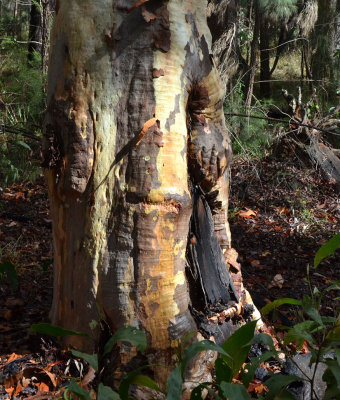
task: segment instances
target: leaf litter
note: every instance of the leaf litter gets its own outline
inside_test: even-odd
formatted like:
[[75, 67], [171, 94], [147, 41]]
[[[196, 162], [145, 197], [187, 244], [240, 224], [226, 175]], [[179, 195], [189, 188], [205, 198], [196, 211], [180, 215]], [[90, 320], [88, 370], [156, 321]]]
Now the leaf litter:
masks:
[[[280, 161], [268, 159], [251, 163], [237, 160], [232, 167], [232, 181], [230, 199], [230, 223], [234, 248], [240, 253], [238, 260], [234, 259], [235, 269], [241, 262], [244, 282], [259, 307], [278, 298], [291, 297], [301, 298], [303, 294], [308, 292], [308, 285], [305, 280], [307, 263], [312, 265], [314, 255], [321, 245], [340, 230], [340, 210], [339, 199], [334, 186], [322, 181], [317, 171], [298, 166], [293, 160]], [[1, 276], [0, 289], [0, 399], [29, 398], [39, 400], [63, 396], [61, 386], [68, 382], [71, 376], [78, 377], [85, 386], [91, 385], [95, 376], [92, 368], [81, 360], [77, 360], [50, 338], [31, 335], [28, 328], [33, 324], [47, 320], [52, 298], [52, 265], [53, 261], [50, 218], [46, 186], [42, 178], [33, 183], [18, 183], [0, 190], [0, 262], [8, 261], [15, 266], [19, 285], [15, 290], [5, 277]], [[335, 255], [322, 261], [317, 271], [311, 272], [311, 284], [322, 290], [333, 280], [337, 280], [340, 263], [339, 250]], [[249, 391], [254, 397], [265, 394], [267, 388], [257, 376], [250, 385]], [[330, 291], [322, 305], [324, 315], [331, 315], [334, 311], [336, 301]], [[268, 333], [272, 335], [277, 346], [283, 341], [283, 333], [268, 328]], [[288, 305], [284, 311], [288, 318], [294, 318], [294, 312]], [[260, 368], [273, 371], [279, 366], [266, 363]]]

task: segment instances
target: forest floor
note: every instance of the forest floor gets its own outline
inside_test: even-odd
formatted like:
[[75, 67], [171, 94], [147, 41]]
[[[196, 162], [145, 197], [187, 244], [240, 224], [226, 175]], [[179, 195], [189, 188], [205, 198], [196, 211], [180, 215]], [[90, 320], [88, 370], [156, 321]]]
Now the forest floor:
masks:
[[[245, 285], [259, 306], [264, 305], [266, 301], [286, 297], [300, 298], [309, 291], [307, 276], [307, 264], [312, 266], [315, 253], [322, 244], [340, 230], [340, 198], [333, 185], [323, 182], [318, 172], [299, 165], [295, 159], [269, 159], [244, 161], [236, 160], [233, 165], [229, 216], [234, 248], [238, 251]], [[9, 261], [16, 266], [18, 277], [18, 288], [14, 291], [4, 276], [0, 277], [0, 369], [16, 358], [28, 354], [29, 360], [37, 360], [32, 355], [41, 350], [41, 341], [29, 332], [31, 324], [48, 320], [48, 315], [51, 305], [53, 284], [52, 273], [52, 254], [51, 222], [46, 188], [43, 178], [38, 178], [35, 182], [17, 183], [0, 189], [0, 262]], [[338, 250], [335, 255], [324, 260], [316, 270], [310, 269], [310, 284], [322, 290], [339, 277], [340, 258]], [[337, 306], [334, 291], [325, 297], [322, 307], [323, 314], [334, 315]], [[286, 312], [289, 319], [293, 317], [293, 310], [289, 308]], [[42, 363], [55, 366], [53, 358]], [[6, 393], [0, 390], [0, 398], [6, 398]]]

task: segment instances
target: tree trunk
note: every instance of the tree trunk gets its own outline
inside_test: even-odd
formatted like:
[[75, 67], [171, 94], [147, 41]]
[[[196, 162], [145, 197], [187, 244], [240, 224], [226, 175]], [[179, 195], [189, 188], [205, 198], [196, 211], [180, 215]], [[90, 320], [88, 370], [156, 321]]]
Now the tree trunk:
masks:
[[208, 13], [208, 26], [212, 35], [212, 48], [213, 54], [216, 60], [218, 71], [223, 83], [227, 84], [238, 69], [238, 58], [236, 49], [237, 43], [238, 6], [237, 1], [235, 0], [209, 0]]
[[[146, 331], [149, 348], [147, 354], [148, 362], [171, 365], [176, 346], [186, 333], [197, 330], [198, 323], [193, 316], [186, 274], [186, 253], [198, 254], [201, 241], [200, 231], [209, 232], [215, 257], [223, 255], [230, 260], [230, 233], [227, 219], [228, 197], [228, 167], [231, 156], [231, 147], [226, 131], [223, 110], [224, 90], [211, 57], [211, 39], [206, 20], [206, 1], [196, 0], [148, 1], [139, 6], [132, 1], [103, 1], [99, 8], [95, 0], [84, 0], [80, 3], [61, 0], [57, 4], [51, 43], [52, 47], [49, 71], [48, 100], [44, 139], [44, 160], [51, 204], [55, 255], [54, 294], [51, 315], [53, 323], [88, 333], [91, 320], [104, 320], [112, 332], [123, 326], [132, 325]], [[221, 285], [214, 295], [227, 309], [229, 301], [247, 297], [239, 286], [234, 290], [225, 260], [223, 272], [220, 263], [204, 267], [220, 271], [226, 294]], [[71, 337], [67, 341], [83, 349], [90, 346], [83, 337]], [[189, 225], [193, 207], [201, 217], [189, 235]], [[155, 370], [155, 379], [164, 384], [168, 371], [160, 367]], [[211, 258], [204, 251], [197, 265]], [[213, 295], [207, 296], [210, 308], [214, 306]]]
[[14, 0], [13, 17], [13, 22], [12, 27], [13, 25], [13, 32], [12, 30], [13, 37], [17, 37], [18, 31], [18, 0]]
[[311, 48], [312, 46], [311, 69], [313, 78], [317, 80], [324, 80], [328, 78], [332, 78], [333, 74], [332, 43], [332, 32], [334, 32], [334, 23], [330, 23], [330, 20], [334, 17], [335, 11], [335, 2], [332, 0], [318, 0], [318, 18], [312, 35]]
[[41, 52], [42, 72], [47, 74], [48, 66], [48, 55], [49, 51], [50, 33], [50, 23], [51, 18], [54, 8], [54, 0], [42, 0], [42, 19], [41, 17], [42, 24], [42, 41]]
[[251, 46], [250, 67], [246, 80], [245, 89], [245, 107], [248, 108], [250, 107], [253, 93], [253, 88], [256, 69], [257, 58], [257, 54], [259, 43], [260, 26], [261, 18], [257, 3], [255, 5], [254, 15], [255, 19], [254, 24], [253, 38]]
[[32, 3], [30, 11], [29, 35], [28, 53], [27, 56], [29, 61], [32, 61], [34, 58], [34, 52], [41, 53], [41, 49], [42, 47], [41, 43], [42, 39], [42, 22], [41, 13], [39, 7], [34, 3]]
[[269, 40], [269, 24], [267, 19], [263, 17], [260, 24], [260, 91], [261, 95], [268, 98], [271, 95], [270, 84], [271, 73], [270, 64]]

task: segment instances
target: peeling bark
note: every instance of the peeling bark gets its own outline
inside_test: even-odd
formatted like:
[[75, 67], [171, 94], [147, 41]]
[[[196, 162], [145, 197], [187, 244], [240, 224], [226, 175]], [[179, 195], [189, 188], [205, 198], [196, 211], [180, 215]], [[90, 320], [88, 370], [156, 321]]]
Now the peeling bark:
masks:
[[[57, 2], [52, 40], [49, 76], [47, 115], [45, 121], [44, 158], [52, 211], [55, 254], [54, 295], [51, 315], [53, 323], [80, 331], [89, 331], [89, 323], [92, 319], [105, 321], [113, 332], [121, 326], [132, 325], [145, 331], [148, 339], [149, 349], [146, 355], [148, 363], [172, 364], [176, 346], [186, 333], [197, 330], [197, 319], [191, 303], [186, 275], [186, 256], [194, 187], [199, 187], [204, 196], [198, 199], [199, 207], [204, 207], [213, 246], [212, 255], [206, 255], [201, 247], [202, 256], [208, 263], [214, 255], [219, 254], [219, 264], [206, 266], [223, 277], [221, 287], [210, 284], [211, 304], [219, 302], [226, 306], [229, 300], [237, 301], [227, 267], [227, 251], [231, 245], [227, 216], [228, 202], [228, 167], [231, 157], [231, 147], [226, 132], [223, 110], [224, 89], [217, 72], [211, 53], [211, 38], [206, 22], [206, 2], [201, 0], [170, 0], [162, 2], [151, 0], [136, 5], [134, 1], [122, 0], [115, 2], [104, 0], [99, 8], [94, 0], [85, 0], [80, 3], [61, 0]], [[134, 353], [123, 354], [124, 364], [146, 362]], [[169, 370], [158, 368], [154, 371], [156, 382], [164, 383]], [[83, 349], [90, 345], [77, 336], [66, 341]]]

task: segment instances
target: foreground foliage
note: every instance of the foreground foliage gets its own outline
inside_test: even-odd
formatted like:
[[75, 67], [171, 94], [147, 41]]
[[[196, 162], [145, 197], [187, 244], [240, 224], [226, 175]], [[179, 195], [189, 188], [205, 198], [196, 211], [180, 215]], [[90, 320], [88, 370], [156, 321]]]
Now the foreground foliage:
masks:
[[[111, 337], [104, 347], [102, 354], [89, 354], [70, 349], [72, 355], [87, 362], [94, 373], [90, 382], [71, 380], [69, 384], [58, 393], [71, 400], [73, 394], [84, 400], [91, 400], [95, 394], [89, 385], [97, 389], [97, 399], [130, 400], [130, 386], [142, 386], [162, 394], [166, 400], [179, 400], [182, 396], [182, 387], [189, 361], [202, 351], [216, 351], [219, 355], [215, 363], [215, 381], [211, 382], [198, 383], [191, 393], [190, 400], [203, 399], [203, 393], [209, 393], [210, 398], [223, 400], [227, 398], [231, 400], [250, 399], [252, 392], [259, 399], [295, 399], [288, 386], [297, 381], [305, 380], [311, 387], [311, 399], [318, 399], [315, 389], [315, 376], [321, 362], [327, 366], [322, 378], [327, 385], [324, 399], [340, 398], [340, 350], [340, 317], [338, 311], [336, 317], [323, 316], [319, 313], [323, 296], [329, 291], [340, 290], [340, 281], [334, 283], [322, 292], [315, 288], [310, 287], [311, 291], [310, 295], [304, 295], [302, 300], [288, 298], [280, 299], [268, 304], [262, 310], [265, 315], [277, 310], [280, 306], [287, 304], [298, 306], [298, 323], [290, 328], [280, 326], [287, 331], [281, 349], [269, 334], [256, 332], [256, 321], [250, 322], [240, 328], [224, 342], [221, 347], [208, 340], [195, 341], [189, 336], [179, 343], [177, 365], [169, 376], [166, 391], [161, 390], [146, 372], [152, 365], [141, 367], [121, 379], [116, 391], [100, 382], [103, 369], [102, 363], [106, 355], [114, 350], [120, 342], [128, 343], [142, 353], [146, 347], [146, 337], [144, 333], [132, 327], [122, 328]], [[283, 362], [288, 356], [294, 362], [293, 355], [303, 348], [312, 355], [309, 364], [314, 372], [311, 376], [300, 376], [284, 374], [278, 369], [269, 373], [267, 379], [262, 383], [254, 386], [254, 376], [259, 367], [274, 359], [282, 368]], [[319, 249], [314, 260], [314, 268], [317, 268], [322, 259], [334, 253], [340, 246], [340, 235], [336, 235]], [[75, 335], [85, 335], [48, 324], [36, 324], [31, 327], [34, 332], [56, 336]], [[249, 357], [252, 346], [261, 346], [263, 350], [258, 357]], [[90, 326], [94, 330], [98, 325], [94, 320]]]

